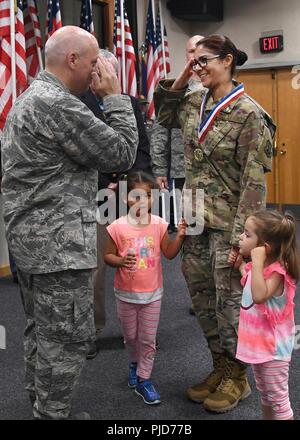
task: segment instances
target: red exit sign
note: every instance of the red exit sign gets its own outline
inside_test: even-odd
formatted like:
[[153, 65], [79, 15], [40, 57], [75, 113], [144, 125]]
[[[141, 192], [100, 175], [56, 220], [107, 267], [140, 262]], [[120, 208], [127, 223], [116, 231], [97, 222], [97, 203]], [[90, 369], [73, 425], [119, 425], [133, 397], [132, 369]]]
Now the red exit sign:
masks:
[[283, 50], [283, 35], [273, 35], [275, 36], [271, 36], [263, 37], [259, 39], [260, 43], [260, 49], [262, 53], [266, 53], [279, 52]]

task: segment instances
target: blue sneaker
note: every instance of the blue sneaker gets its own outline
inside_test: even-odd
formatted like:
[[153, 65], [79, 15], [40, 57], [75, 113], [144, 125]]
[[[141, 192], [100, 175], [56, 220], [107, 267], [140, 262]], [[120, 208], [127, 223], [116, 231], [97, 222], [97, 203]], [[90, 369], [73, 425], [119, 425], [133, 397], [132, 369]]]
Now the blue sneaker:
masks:
[[129, 365], [129, 370], [128, 383], [128, 387], [131, 388], [135, 388], [137, 384], [137, 363], [135, 362], [131, 362]]
[[155, 389], [153, 385], [151, 380], [146, 380], [142, 382], [137, 382], [136, 388], [135, 391], [137, 394], [143, 398], [144, 403], [151, 405], [159, 404], [161, 401], [160, 395], [159, 394]]

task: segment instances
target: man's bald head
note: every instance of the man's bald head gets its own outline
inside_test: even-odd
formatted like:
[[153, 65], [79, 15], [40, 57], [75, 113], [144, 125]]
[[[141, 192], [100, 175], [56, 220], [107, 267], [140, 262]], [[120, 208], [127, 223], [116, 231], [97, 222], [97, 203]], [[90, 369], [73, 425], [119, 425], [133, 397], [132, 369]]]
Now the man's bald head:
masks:
[[187, 41], [186, 46], [186, 58], [188, 62], [191, 58], [193, 58], [196, 47], [197, 42], [204, 38], [203, 36], [199, 35], [194, 35]]
[[91, 34], [83, 29], [76, 26], [64, 26], [55, 32], [48, 40], [45, 47], [45, 69], [60, 79], [73, 93], [81, 93], [89, 87], [89, 83], [91, 79], [91, 73], [96, 63], [99, 52], [99, 47], [96, 38]]
[[79, 27], [75, 26], [64, 26], [58, 30], [50, 37], [46, 43], [45, 48], [45, 55], [46, 69], [47, 65], [64, 63], [66, 58], [67, 54], [71, 52], [77, 52], [82, 55], [91, 45], [98, 47], [98, 43], [95, 37], [90, 33]]

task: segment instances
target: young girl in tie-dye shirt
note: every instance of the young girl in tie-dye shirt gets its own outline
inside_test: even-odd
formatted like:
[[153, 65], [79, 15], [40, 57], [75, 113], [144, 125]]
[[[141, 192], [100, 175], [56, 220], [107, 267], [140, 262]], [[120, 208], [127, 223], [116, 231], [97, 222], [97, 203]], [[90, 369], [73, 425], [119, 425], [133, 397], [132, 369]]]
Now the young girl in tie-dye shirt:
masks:
[[[295, 283], [299, 277], [299, 257], [296, 244], [296, 230], [293, 217], [273, 211], [259, 211], [250, 216], [246, 221], [244, 231], [240, 238], [240, 256], [235, 265], [239, 267], [243, 276], [242, 283], [244, 287], [241, 305], [238, 334], [237, 359], [252, 364], [257, 388], [261, 395], [262, 414], [264, 419], [289, 420], [294, 418], [289, 399], [288, 382], [288, 373], [294, 342], [295, 325], [294, 320], [294, 298], [296, 287]], [[251, 262], [246, 264], [241, 258], [251, 258]]]
[[135, 389], [136, 393], [141, 396], [146, 404], [152, 405], [160, 403], [161, 399], [151, 380], [151, 376], [156, 348], [156, 334], [159, 321], [163, 288], [163, 283], [161, 259], [161, 252], [169, 259], [174, 258], [180, 250], [185, 236], [186, 228], [185, 220], [180, 222], [175, 240], [170, 240], [167, 230], [168, 225], [165, 220], [149, 213], [153, 202], [152, 190], [157, 187], [153, 177], [143, 172], [136, 172], [128, 175], [127, 180], [127, 194], [122, 195], [127, 198], [128, 214], [120, 218], [107, 227], [109, 237], [105, 251], [104, 259], [107, 264], [117, 268], [114, 281], [114, 288], [117, 304], [117, 310], [130, 360], [129, 369], [128, 386]]

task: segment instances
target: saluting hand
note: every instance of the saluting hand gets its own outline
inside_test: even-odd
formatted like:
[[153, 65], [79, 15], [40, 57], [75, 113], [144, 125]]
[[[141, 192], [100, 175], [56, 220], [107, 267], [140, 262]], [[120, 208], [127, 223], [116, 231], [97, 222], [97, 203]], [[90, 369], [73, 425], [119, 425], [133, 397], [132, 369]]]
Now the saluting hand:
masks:
[[92, 73], [92, 79], [91, 88], [96, 95], [100, 97], [103, 97], [107, 95], [120, 94], [121, 92], [120, 82], [119, 81], [116, 73], [111, 63], [104, 58], [99, 55], [96, 66], [96, 71]]

